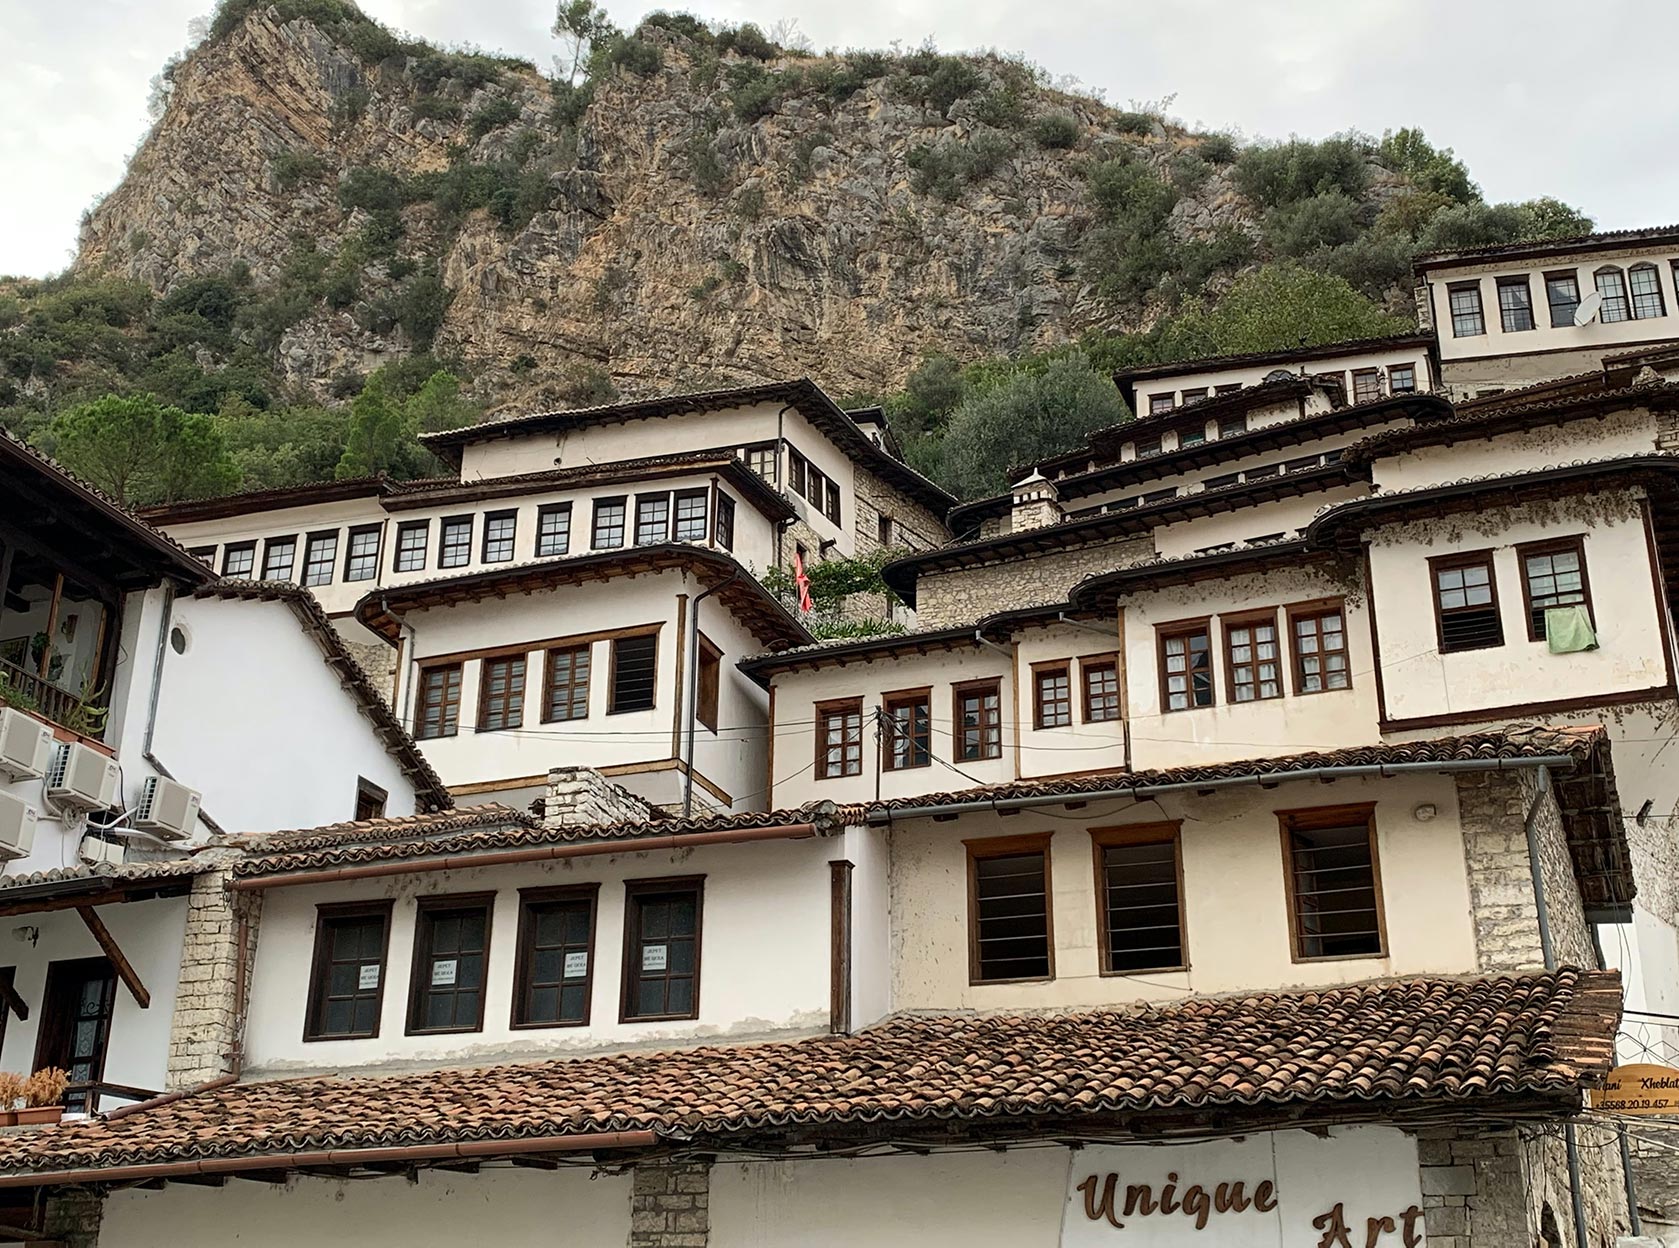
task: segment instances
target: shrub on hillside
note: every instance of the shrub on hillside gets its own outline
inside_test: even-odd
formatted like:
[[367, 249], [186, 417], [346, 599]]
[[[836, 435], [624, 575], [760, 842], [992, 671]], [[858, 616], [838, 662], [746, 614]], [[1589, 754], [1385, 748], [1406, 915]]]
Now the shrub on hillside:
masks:
[[1077, 121], [1068, 114], [1045, 114], [1033, 120], [1030, 131], [1036, 142], [1045, 149], [1058, 150], [1070, 149], [1076, 145], [1080, 133]]
[[1300, 140], [1249, 147], [1235, 163], [1235, 178], [1239, 190], [1263, 206], [1273, 208], [1336, 190], [1355, 200], [1361, 197], [1368, 183], [1365, 141], [1349, 134], [1315, 142]]

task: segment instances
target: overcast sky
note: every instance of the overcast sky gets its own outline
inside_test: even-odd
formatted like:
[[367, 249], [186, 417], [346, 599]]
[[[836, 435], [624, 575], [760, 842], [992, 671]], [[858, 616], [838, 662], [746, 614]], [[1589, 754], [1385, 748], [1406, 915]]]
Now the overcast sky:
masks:
[[[1022, 53], [1056, 75], [1071, 75], [1117, 105], [1175, 97], [1169, 112], [1190, 124], [1272, 138], [1415, 125], [1464, 158], [1489, 199], [1523, 199], [1549, 193], [1584, 209], [1604, 229], [1666, 224], [1679, 217], [1679, 95], [1668, 86], [1672, 49], [1679, 44], [1679, 5], [1669, 0], [1597, 0], [1586, 6], [1558, 0], [1157, 0], [737, 0], [664, 4], [727, 22], [792, 20], [817, 47], [916, 45], [930, 36], [945, 50], [992, 48]], [[211, 9], [213, 0], [0, 0], [6, 72], [0, 75], [0, 273], [45, 275], [68, 264], [81, 211], [116, 183], [147, 125], [148, 84], [165, 59], [187, 43], [189, 21]], [[436, 42], [477, 44], [549, 63], [552, 3], [541, 0], [362, 0], [363, 9], [390, 25]], [[657, 4], [609, 0], [614, 19], [627, 27]]]

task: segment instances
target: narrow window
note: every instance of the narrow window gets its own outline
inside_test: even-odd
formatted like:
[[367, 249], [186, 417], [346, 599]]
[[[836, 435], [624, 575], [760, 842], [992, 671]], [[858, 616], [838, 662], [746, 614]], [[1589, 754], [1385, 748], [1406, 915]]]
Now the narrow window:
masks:
[[1135, 458], [1146, 458], [1160, 454], [1162, 450], [1162, 444], [1160, 438], [1156, 437], [1151, 439], [1138, 441], [1135, 445]]
[[1204, 444], [1207, 440], [1205, 426], [1198, 425], [1180, 431], [1178, 435], [1178, 448], [1183, 449]]
[[1034, 727], [1039, 730], [1068, 726], [1072, 721], [1071, 679], [1069, 665], [1065, 662], [1033, 666]]
[[1577, 274], [1570, 270], [1548, 273], [1544, 276], [1551, 327], [1571, 327], [1580, 301], [1580, 292]]
[[1175, 403], [1175, 392], [1168, 392], [1148, 396], [1148, 414], [1152, 416], [1162, 414], [1173, 410]]
[[1523, 576], [1524, 604], [1526, 611], [1529, 640], [1539, 641], [1546, 639], [1545, 612], [1554, 607], [1585, 606], [1589, 617], [1592, 613], [1582, 537], [1572, 537], [1518, 546], [1517, 553]]
[[702, 880], [692, 878], [675, 880], [630, 881], [626, 885], [625, 959], [621, 1021], [673, 1020], [698, 1018], [700, 977]]
[[440, 548], [440, 567], [447, 568], [466, 566], [471, 559], [474, 516], [458, 516], [444, 519], [441, 523]]
[[829, 703], [820, 703], [815, 707], [817, 730], [816, 776], [821, 779], [858, 775], [862, 769], [862, 705], [860, 697]]
[[1180, 836], [1177, 823], [1160, 823], [1091, 830], [1096, 858], [1098, 912], [1101, 916], [1101, 973], [1109, 975], [1180, 969], [1188, 965], [1182, 898]]
[[714, 733], [718, 730], [719, 717], [720, 677], [722, 662], [722, 651], [702, 634], [698, 639], [698, 659], [696, 675], [696, 717], [699, 723]]
[[1598, 318], [1605, 323], [1625, 321], [1631, 317], [1624, 275], [1619, 268], [1609, 266], [1597, 270], [1594, 275], [1596, 288], [1603, 298]]
[[349, 530], [344, 572], [345, 582], [353, 582], [373, 579], [377, 573], [382, 526], [377, 525], [355, 526]]
[[801, 496], [805, 494], [808, 464], [802, 455], [790, 447], [788, 449], [789, 487], [794, 494]]
[[356, 821], [379, 819], [384, 817], [388, 801], [388, 790], [362, 777], [358, 776], [354, 817]]
[[962, 761], [976, 761], [1001, 757], [1000, 681], [990, 680], [957, 686], [953, 689], [957, 754]]
[[1494, 647], [1503, 645], [1502, 625], [1497, 601], [1492, 552], [1484, 551], [1470, 554], [1442, 557], [1429, 560], [1433, 580], [1438, 643], [1442, 653]]
[[1083, 715], [1086, 723], [1117, 721], [1120, 717], [1119, 692], [1117, 674], [1117, 660], [1110, 658], [1084, 660], [1081, 664], [1083, 688]]
[[970, 976], [973, 983], [991, 983], [1054, 978], [1051, 935], [1049, 833], [1018, 837], [996, 838], [965, 842], [968, 852], [971, 928], [970, 935]]
[[417, 903], [413, 971], [408, 1026], [408, 1034], [475, 1032], [483, 1027], [483, 1002], [493, 894], [419, 899]]
[[304, 1040], [369, 1038], [378, 1036], [392, 902], [382, 902], [318, 906], [309, 996]]
[[655, 705], [657, 635], [649, 633], [613, 639], [612, 647], [608, 713], [616, 713], [651, 710]]
[[1477, 336], [1485, 333], [1485, 327], [1479, 282], [1468, 282], [1448, 286], [1448, 300], [1455, 337]]
[[624, 544], [626, 517], [626, 499], [622, 497], [597, 499], [594, 503], [591, 544], [593, 549], [600, 550], [621, 548]]
[[1240, 415], [1221, 417], [1218, 423], [1218, 434], [1221, 439], [1239, 436], [1246, 433], [1248, 428], [1246, 414], [1238, 414]]
[[294, 575], [297, 545], [296, 537], [268, 538], [264, 548], [262, 579], [272, 581], [290, 581]]
[[1380, 371], [1374, 368], [1352, 370], [1353, 402], [1358, 403], [1373, 401], [1382, 397], [1382, 389]]
[[254, 569], [256, 550], [256, 543], [252, 541], [228, 544], [223, 550], [222, 575], [233, 577], [249, 577]]
[[903, 770], [929, 766], [931, 761], [931, 711], [930, 688], [886, 694], [883, 700], [883, 719], [885, 734], [882, 744], [882, 767], [886, 770]]
[[1411, 364], [1392, 365], [1388, 371], [1388, 381], [1390, 392], [1394, 394], [1408, 393], [1416, 391], [1416, 373], [1415, 366]]
[[836, 525], [842, 524], [842, 515], [841, 492], [838, 483], [831, 478], [826, 481], [825, 512], [828, 519]]
[[568, 553], [572, 507], [570, 503], [542, 505], [538, 510], [537, 523], [536, 553], [537, 557], [551, 557]]
[[481, 664], [479, 710], [477, 727], [480, 733], [521, 727], [525, 685], [526, 658], [523, 654], [484, 659]]
[[1631, 267], [1627, 274], [1632, 300], [1632, 314], [1635, 319], [1645, 319], [1665, 316], [1665, 303], [1660, 283], [1659, 272], [1653, 264], [1643, 263]]
[[420, 696], [414, 735], [417, 740], [456, 736], [458, 730], [459, 708], [463, 667], [458, 663], [423, 668], [420, 673]]
[[1283, 691], [1281, 657], [1275, 611], [1259, 616], [1224, 620], [1223, 624], [1226, 663], [1230, 700], [1236, 704], [1282, 697]]
[[1380, 955], [1384, 948], [1373, 804], [1277, 812], [1281, 824], [1293, 942], [1293, 955], [1296, 961]]
[[1311, 607], [1289, 608], [1290, 626], [1296, 695], [1349, 688], [1350, 680], [1343, 608], [1338, 604], [1332, 607]]
[[1188, 388], [1182, 391], [1182, 403], [1186, 407], [1205, 400], [1210, 392], [1207, 387], [1200, 387], [1196, 388]]
[[515, 552], [517, 517], [516, 509], [486, 513], [482, 542], [481, 560], [486, 563], [512, 561]]
[[823, 507], [827, 479], [825, 474], [812, 464], [806, 463], [806, 481], [805, 496], [806, 500], [819, 509]]
[[1159, 627], [1158, 636], [1164, 711], [1176, 711], [1211, 706], [1215, 703], [1209, 625], [1205, 620]]
[[333, 530], [309, 534], [306, 540], [303, 583], [306, 587], [330, 584], [333, 578], [338, 546], [338, 532]]
[[775, 443], [769, 443], [748, 447], [745, 451], [745, 461], [748, 468], [766, 481], [774, 485], [779, 485], [778, 463]]
[[1154, 505], [1173, 500], [1177, 497], [1178, 491], [1175, 486], [1163, 489], [1149, 492], [1142, 495], [1141, 500], [1142, 505]]
[[722, 549], [732, 551], [735, 539], [735, 525], [736, 505], [732, 497], [719, 492], [717, 496], [717, 511], [715, 529], [715, 542]]
[[211, 545], [188, 548], [190, 554], [208, 567], [213, 567], [217, 546]]
[[675, 516], [673, 532], [673, 541], [703, 543], [707, 538], [707, 518], [709, 490], [702, 488], [675, 492]]
[[634, 539], [637, 546], [667, 543], [670, 535], [670, 495], [666, 493], [650, 495], [638, 495], [636, 501], [636, 513]]
[[546, 658], [543, 720], [547, 722], [580, 720], [587, 717], [590, 662], [590, 646], [584, 645], [549, 650]]
[[893, 518], [885, 513], [877, 513], [877, 541], [882, 548], [889, 547], [893, 544]]
[[396, 572], [421, 572], [426, 567], [429, 536], [429, 521], [410, 521], [398, 526], [394, 568]]
[[587, 1025], [592, 991], [593, 951], [598, 884], [590, 885], [521, 889], [519, 940], [515, 964], [513, 1026], [519, 1028]]
[[1498, 278], [1497, 285], [1500, 311], [1501, 327], [1504, 332], [1521, 332], [1536, 328], [1531, 301], [1531, 292], [1528, 278], [1523, 276], [1512, 278]]
[[[34, 1068], [56, 1067], [66, 1072], [72, 1085], [100, 1083], [103, 1077], [116, 995], [116, 974], [105, 956], [49, 963], [43, 994]], [[97, 1093], [79, 1089], [65, 1093], [64, 1104], [68, 1112], [86, 1112], [97, 1106]]]

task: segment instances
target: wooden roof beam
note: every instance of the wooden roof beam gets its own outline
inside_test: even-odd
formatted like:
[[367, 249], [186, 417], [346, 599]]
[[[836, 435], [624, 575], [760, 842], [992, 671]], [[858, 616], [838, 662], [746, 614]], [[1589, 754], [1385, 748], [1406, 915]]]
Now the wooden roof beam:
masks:
[[109, 959], [122, 982], [141, 1009], [148, 1009], [151, 1002], [150, 994], [112, 935], [91, 905], [76, 906], [77, 912], [105, 955]]

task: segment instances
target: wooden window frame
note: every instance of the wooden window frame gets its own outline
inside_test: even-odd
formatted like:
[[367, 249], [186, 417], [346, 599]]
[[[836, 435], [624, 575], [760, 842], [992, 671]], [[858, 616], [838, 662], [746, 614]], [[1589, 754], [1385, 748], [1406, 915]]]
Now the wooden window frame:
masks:
[[[1592, 272], [1593, 287], [1602, 297], [1598, 315], [1599, 323], [1608, 324], [1627, 322], [1633, 320], [1630, 288], [1624, 267], [1606, 263]], [[1605, 292], [1599, 279], [1612, 274], [1618, 279], [1620, 293], [1616, 296]], [[1613, 298], [1621, 302], [1620, 315], [1611, 317], [1605, 315]]]
[[1193, 700], [1193, 680], [1187, 663], [1185, 673], [1190, 682], [1186, 687], [1191, 699], [1189, 705], [1181, 708], [1171, 708], [1167, 662], [1166, 641], [1181, 636], [1206, 635], [1209, 666], [1213, 666], [1216, 656], [1211, 615], [1161, 623], [1155, 626], [1155, 645], [1157, 657], [1157, 675], [1159, 683], [1159, 706], [1163, 715], [1210, 709], [1218, 705], [1217, 696], [1218, 674], [1216, 670], [1209, 670], [1209, 687], [1210, 700], [1204, 705], [1196, 705]]
[[[1355, 686], [1350, 639], [1350, 625], [1344, 598], [1323, 598], [1288, 604], [1283, 608], [1288, 632], [1289, 666], [1293, 683], [1292, 693], [1296, 696], [1316, 696], [1320, 694], [1347, 692]], [[1343, 653], [1346, 657], [1346, 684], [1339, 688], [1305, 689], [1304, 684], [1303, 656], [1299, 648], [1295, 624], [1296, 619], [1320, 617], [1332, 613], [1339, 613], [1342, 621]]]
[[[535, 556], [539, 558], [559, 557], [569, 553], [572, 533], [573, 505], [569, 502], [545, 504], [538, 507], [535, 540]], [[562, 514], [565, 518], [565, 541], [557, 550], [543, 550], [545, 520]]]
[[[1469, 338], [1487, 335], [1487, 328], [1484, 301], [1481, 291], [1479, 279], [1447, 283], [1446, 313], [1454, 338]], [[1475, 300], [1475, 312], [1480, 328], [1471, 332], [1460, 332], [1457, 323], [1458, 315], [1453, 306], [1453, 294], [1473, 293]]]
[[[634, 513], [632, 531], [633, 540], [630, 544], [635, 547], [669, 544], [672, 540], [674, 520], [674, 509], [671, 491], [651, 491], [635, 494], [634, 499]], [[663, 506], [662, 535], [655, 540], [645, 540], [643, 536], [643, 523], [642, 510], [644, 506]]]
[[[470, 514], [441, 517], [439, 526], [438, 569], [455, 569], [470, 566], [473, 552], [473, 537], [476, 517]], [[465, 558], [457, 562], [449, 562], [451, 546], [450, 539], [451, 528], [459, 529], [463, 525], [467, 536], [464, 544]]]
[[[309, 1043], [379, 1038], [382, 1029], [383, 1005], [387, 990], [390, 964], [390, 942], [393, 923], [394, 899], [387, 898], [320, 904], [316, 906], [315, 929], [302, 1040]], [[364, 918], [380, 916], [384, 926], [379, 958], [380, 976], [371, 1031], [326, 1035], [321, 1032], [326, 968], [325, 956], [328, 951], [328, 920], [342, 918]]]
[[[430, 519], [399, 522], [393, 550], [392, 573], [420, 572], [426, 570], [429, 552]], [[415, 553], [405, 549], [404, 540], [417, 533], [420, 538], [417, 549], [418, 562], [412, 566], [403, 566], [404, 554]]]
[[[711, 513], [711, 490], [705, 486], [673, 490], [671, 497], [669, 516], [669, 540], [673, 542], [699, 544], [705, 544], [712, 534]], [[695, 522], [695, 516], [691, 514], [685, 518], [681, 515], [684, 504], [692, 505], [696, 501], [699, 505], [697, 520], [697, 535], [683, 536], [680, 527], [686, 523], [691, 529]]]
[[[1390, 365], [1386, 371], [1386, 382], [1389, 395], [1394, 396], [1405, 394], [1416, 393], [1418, 372], [1416, 364], [1407, 362]], [[1400, 374], [1408, 376], [1409, 384], [1402, 386], [1396, 384], [1395, 377]]]
[[[34, 1051], [33, 1070], [51, 1066], [67, 1070], [73, 1068], [76, 1025], [80, 1011], [79, 996], [68, 990], [78, 982], [83, 990], [94, 977], [104, 982], [106, 989], [100, 1000], [98, 1050], [88, 1055], [89, 1077], [84, 1083], [98, 1085], [103, 1079], [110, 1054], [116, 1013], [119, 975], [113, 960], [101, 954], [87, 957], [50, 960], [47, 965], [40, 1003]], [[84, 1112], [97, 1107], [98, 1088], [68, 1090], [63, 1100], [69, 1112]]]
[[[863, 699], [858, 696], [821, 701], [814, 704], [815, 740], [814, 770], [816, 780], [843, 779], [859, 776], [863, 773], [864, 736]], [[845, 771], [846, 755], [845, 742], [841, 744], [840, 771], [828, 771], [827, 727], [830, 717], [854, 714], [857, 718], [856, 771]]]
[[[1083, 724], [1120, 722], [1124, 717], [1124, 708], [1119, 676], [1119, 657], [1116, 651], [1096, 655], [1080, 656], [1079, 664], [1081, 716]], [[1091, 669], [1108, 667], [1113, 669], [1115, 706], [1113, 715], [1097, 718], [1092, 716], [1092, 706], [1089, 674]]]
[[713, 528], [715, 544], [724, 550], [733, 552], [736, 530], [736, 503], [733, 497], [718, 489], [716, 496], [716, 514], [713, 521]]
[[[1519, 276], [1498, 277], [1495, 281], [1500, 317], [1500, 328], [1502, 333], [1519, 333], [1537, 330], [1539, 326], [1532, 297], [1531, 274], [1524, 274]], [[1525, 311], [1530, 324], [1513, 328], [1508, 324], [1507, 314], [1512, 311]], [[1503, 295], [1506, 290], [1520, 290], [1524, 301], [1515, 308], [1506, 308]]]
[[[881, 711], [883, 727], [880, 744], [880, 769], [884, 772], [898, 772], [930, 767], [933, 761], [932, 740], [932, 686], [896, 690], [882, 694]], [[923, 705], [926, 710], [926, 760], [919, 762], [896, 763], [893, 748], [896, 737], [896, 728], [884, 726], [893, 724], [892, 713], [898, 707]], [[914, 739], [911, 735], [912, 749]]]
[[[416, 899], [412, 944], [412, 960], [405, 1032], [407, 1036], [426, 1035], [474, 1034], [483, 1032], [489, 999], [492, 943], [497, 894], [494, 890], [422, 896]], [[424, 935], [429, 932], [427, 915], [432, 911], [474, 909], [481, 906], [485, 913], [483, 950], [483, 973], [479, 990], [480, 1000], [477, 1023], [473, 1026], [428, 1027], [419, 1025], [421, 1005], [430, 986], [421, 969], [431, 961]]]
[[[587, 640], [578, 644], [552, 646], [543, 650], [544, 662], [541, 723], [572, 723], [589, 718], [591, 689], [594, 673], [593, 644]], [[575, 681], [576, 663], [574, 656], [571, 667], [573, 677], [568, 686], [574, 688], [579, 682], [583, 686], [583, 716], [557, 716], [553, 714], [556, 669], [555, 656], [561, 654], [577, 655], [580, 651], [586, 658], [586, 668], [582, 682]]]
[[[480, 540], [480, 562], [486, 564], [493, 563], [512, 562], [517, 556], [517, 534], [518, 508], [508, 508], [485, 513]], [[493, 526], [502, 521], [508, 522], [510, 527], [507, 537], [507, 553], [505, 557], [492, 557], [490, 549]]]
[[[1003, 752], [1001, 678], [984, 678], [952, 684], [952, 754], [958, 762], [983, 762], [1002, 758]], [[997, 699], [997, 710], [995, 722], [996, 748], [994, 752], [982, 752], [970, 758], [963, 753], [962, 743], [965, 732], [962, 715], [962, 699], [971, 692], [993, 692]], [[986, 725], [981, 707], [982, 716], [979, 728], [981, 745], [984, 745]]]
[[[590, 551], [617, 550], [626, 548], [628, 538], [632, 531], [631, 503], [628, 495], [598, 497], [591, 501], [589, 547]], [[598, 540], [602, 531], [602, 510], [617, 507], [622, 513], [617, 527], [619, 540], [613, 545], [601, 545]]]
[[1547, 555], [1569, 551], [1576, 553], [1579, 563], [1583, 604], [1594, 629], [1596, 625], [1595, 607], [1591, 590], [1585, 547], [1585, 534], [1546, 539], [1516, 545], [1515, 551], [1522, 594], [1526, 634], [1530, 643], [1546, 640], [1542, 625], [1536, 630], [1533, 621], [1533, 595], [1527, 572], [1526, 560], [1529, 555]]
[[[385, 788], [358, 775], [356, 790], [355, 821], [360, 822], [371, 819], [381, 819], [385, 817], [389, 796], [388, 792]], [[363, 814], [366, 805], [377, 805], [376, 813]]]
[[[297, 534], [272, 537], [264, 539], [260, 568], [262, 580], [282, 580], [288, 583], [292, 582], [299, 572], [299, 540]], [[289, 543], [291, 555], [286, 574], [277, 578], [269, 575], [271, 567], [271, 556], [275, 546]]]
[[1162, 415], [1174, 410], [1177, 404], [1175, 391], [1151, 393], [1147, 396], [1148, 404], [1147, 416], [1153, 416]]
[[[1634, 320], [1664, 318], [1667, 314], [1665, 293], [1662, 288], [1661, 272], [1658, 266], [1648, 260], [1628, 265], [1625, 276], [1630, 311]], [[1653, 293], [1658, 309], [1651, 313], [1639, 313], [1639, 303], [1640, 293], [1633, 288], [1633, 275], [1648, 270], [1652, 275], [1655, 287]], [[1645, 292], [1647, 298], [1650, 292]]]
[[[1332, 806], [1280, 809], [1273, 812], [1278, 817], [1284, 876], [1291, 961], [1297, 964], [1390, 958], [1391, 952], [1385, 920], [1385, 910], [1375, 817], [1376, 802], [1366, 802]], [[1292, 833], [1298, 830], [1350, 827], [1362, 821], [1367, 829], [1372, 885], [1379, 949], [1374, 952], [1357, 954], [1305, 955], [1301, 954], [1302, 934], [1299, 922]]]
[[[332, 584], [336, 573], [340, 530], [335, 528], [310, 532], [305, 535], [303, 555], [299, 565], [299, 583], [306, 587], [316, 587]], [[322, 566], [327, 570], [326, 580], [310, 580], [311, 554], [318, 546], [330, 546], [330, 553]]]
[[1221, 417], [1216, 424], [1219, 440], [1241, 436], [1249, 432], [1247, 413], [1242, 413], [1234, 415]]
[[[1564, 269], [1543, 272], [1540, 279], [1544, 282], [1551, 328], [1572, 328], [1574, 315], [1582, 299], [1578, 269]], [[1574, 298], [1572, 304], [1564, 303], [1560, 304], [1552, 298], [1551, 282], [1566, 281], [1573, 283]], [[1557, 320], [1559, 307], [1569, 308], [1564, 320]]]
[[[416, 740], [440, 740], [458, 736], [460, 731], [460, 709], [464, 691], [464, 663], [458, 660], [450, 662], [435, 662], [420, 664], [415, 679], [420, 695], [416, 701], [414, 722], [412, 726], [413, 734]], [[453, 731], [440, 731], [436, 733], [422, 733], [425, 716], [425, 683], [429, 674], [435, 671], [445, 671], [451, 669], [458, 671], [459, 677], [454, 694], [455, 726]], [[446, 717], [440, 710], [439, 721], [440, 729]], [[439, 707], [446, 709], [450, 700], [446, 697]]]
[[[1073, 663], [1068, 658], [1032, 663], [1030, 669], [1034, 732], [1074, 726]], [[1066, 682], [1065, 721], [1057, 724], [1047, 724], [1045, 718], [1046, 705], [1043, 695], [1043, 679], [1058, 675]]]
[[[1055, 938], [1053, 892], [1052, 831], [1008, 836], [997, 836], [965, 840], [967, 891], [967, 936], [970, 987], [1025, 983], [1053, 982], [1056, 977]], [[1042, 976], [982, 978], [980, 973], [977, 863], [981, 860], [1022, 855], [1041, 852], [1044, 865], [1044, 910], [1046, 933], [1046, 974]]]
[[[700, 1016], [705, 888], [705, 875], [625, 880], [623, 947], [619, 1024], [650, 1022], [696, 1020]], [[638, 899], [647, 895], [691, 891], [695, 894], [694, 957], [692, 1011], [680, 1014], [631, 1014], [632, 996], [640, 973], [638, 965], [640, 946], [638, 916]]]
[[[359, 582], [377, 580], [382, 551], [383, 524], [364, 524], [352, 526], [347, 531], [343, 557], [343, 582], [347, 584]], [[357, 538], [365, 539], [369, 537], [373, 539], [371, 558], [364, 554], [359, 556], [356, 551]], [[352, 576], [353, 562], [359, 558], [363, 560], [368, 570], [364, 575]]]
[[[1382, 371], [1378, 366], [1351, 370], [1351, 387], [1350, 402], [1355, 403], [1375, 401], [1383, 397], [1383, 382]], [[1361, 379], [1372, 383], [1372, 393], [1361, 398], [1359, 394], [1359, 387]]]
[[[512, 998], [510, 1003], [509, 1030], [538, 1030], [588, 1026], [591, 1018], [595, 967], [598, 953], [599, 881], [579, 884], [520, 888]], [[583, 1013], [579, 1020], [540, 1021], [528, 1019], [529, 998], [534, 986], [529, 982], [533, 964], [534, 908], [550, 902], [569, 902], [586, 901], [588, 906], [587, 964], [583, 984]]]
[[[1098, 927], [1099, 973], [1102, 977], [1125, 978], [1139, 975], [1187, 971], [1191, 969], [1187, 931], [1186, 897], [1181, 838], [1181, 820], [1165, 820], [1143, 824], [1096, 827], [1090, 829]], [[1110, 931], [1104, 850], [1111, 847], [1170, 843], [1173, 848], [1177, 887], [1177, 921], [1181, 959], [1179, 964], [1148, 967], [1119, 971], [1111, 969]]]
[[[659, 626], [621, 630], [609, 638], [607, 682], [608, 700], [607, 715], [651, 712], [657, 709], [659, 682]], [[648, 636], [652, 641], [652, 665], [653, 669], [652, 702], [646, 707], [620, 708], [617, 704], [617, 693], [618, 647], [623, 641]]]
[[[528, 694], [529, 659], [527, 651], [518, 653], [492, 656], [479, 661], [478, 704], [475, 722], [475, 732], [482, 733], [517, 730], [524, 726], [524, 704]], [[504, 722], [492, 727], [487, 724], [490, 685], [489, 670], [491, 665], [508, 665], [508, 690], [505, 697]], [[516, 697], [512, 688], [515, 665], [517, 665], [518, 691]]]
[[[1246, 706], [1282, 698], [1288, 692], [1284, 675], [1284, 639], [1278, 623], [1279, 608], [1271, 607], [1219, 616], [1220, 636], [1226, 691], [1226, 705], [1233, 707]], [[1232, 629], [1264, 624], [1271, 625], [1276, 653], [1273, 661], [1277, 669], [1277, 692], [1267, 697], [1261, 694], [1258, 670], [1260, 660], [1255, 656], [1245, 665], [1254, 669], [1255, 698], [1239, 702], [1236, 695], [1236, 665], [1232, 652], [1233, 642], [1231, 636]], [[1250, 640], [1250, 647], [1258, 644]], [[1164, 650], [1162, 646], [1162, 660], [1164, 663]]]
[[721, 676], [723, 651], [702, 633], [697, 634], [696, 693], [695, 717], [698, 723], [714, 733], [718, 732]]
[[[1431, 557], [1427, 561], [1431, 601], [1436, 627], [1438, 653], [1469, 653], [1476, 650], [1495, 649], [1507, 644], [1508, 638], [1504, 626], [1499, 592], [1495, 551], [1492, 547], [1466, 551]], [[1446, 648], [1444, 636], [1444, 611], [1441, 604], [1437, 571], [1485, 564], [1489, 571], [1488, 580], [1491, 599], [1490, 604], [1498, 624], [1500, 639], [1496, 644], [1482, 646]]]
[[[777, 489], [780, 485], [780, 463], [779, 444], [773, 441], [750, 444], [742, 448], [742, 458], [747, 468]], [[755, 458], [768, 467], [769, 471], [765, 472], [753, 464]]]
[[[258, 542], [254, 539], [228, 543], [221, 548], [221, 575], [250, 579], [254, 579], [258, 569]], [[228, 566], [232, 555], [237, 552], [250, 554], [250, 567], [243, 572], [230, 572]]]

